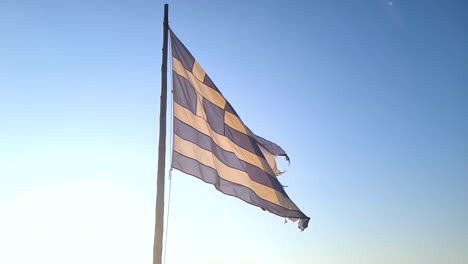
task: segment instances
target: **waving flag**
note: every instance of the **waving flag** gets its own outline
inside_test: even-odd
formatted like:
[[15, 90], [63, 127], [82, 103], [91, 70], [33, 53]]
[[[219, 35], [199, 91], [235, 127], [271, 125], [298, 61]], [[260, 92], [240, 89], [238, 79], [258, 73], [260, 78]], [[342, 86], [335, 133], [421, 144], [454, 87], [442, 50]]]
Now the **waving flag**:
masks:
[[288, 218], [294, 221], [299, 220], [299, 227], [302, 231], [307, 227], [309, 219], [291, 200], [276, 177], [282, 173], [277, 169], [275, 156], [283, 156], [288, 160], [288, 156], [280, 146], [256, 135], [245, 125], [232, 107], [192, 55], [171, 30], [170, 30], [172, 53], [173, 87], [174, 108], [174, 135], [172, 167], [214, 185], [216, 189], [225, 194], [230, 195], [282, 217]]

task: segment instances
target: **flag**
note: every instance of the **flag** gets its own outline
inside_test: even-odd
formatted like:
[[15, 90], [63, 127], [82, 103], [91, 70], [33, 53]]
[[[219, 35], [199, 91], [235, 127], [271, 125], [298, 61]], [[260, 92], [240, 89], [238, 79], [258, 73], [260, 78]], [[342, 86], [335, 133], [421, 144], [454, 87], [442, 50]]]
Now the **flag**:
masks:
[[215, 188], [225, 194], [230, 195], [277, 215], [295, 221], [299, 220], [299, 227], [302, 231], [307, 227], [309, 219], [291, 200], [276, 177], [282, 173], [277, 169], [275, 156], [283, 156], [289, 161], [287, 154], [280, 146], [254, 134], [242, 121], [236, 112], [192, 55], [171, 30], [170, 32], [171, 40], [173, 80], [173, 147], [172, 168], [196, 177], [215, 186]]

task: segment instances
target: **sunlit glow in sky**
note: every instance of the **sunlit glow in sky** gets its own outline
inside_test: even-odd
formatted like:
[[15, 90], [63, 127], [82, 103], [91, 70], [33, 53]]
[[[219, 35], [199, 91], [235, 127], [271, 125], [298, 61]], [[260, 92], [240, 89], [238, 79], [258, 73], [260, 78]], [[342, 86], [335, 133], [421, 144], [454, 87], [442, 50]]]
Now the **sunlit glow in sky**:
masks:
[[133, 194], [122, 188], [108, 184], [91, 183], [80, 183], [51, 185], [24, 194], [20, 194], [1, 202], [2, 216], [0, 220], [1, 244], [2, 252], [0, 259], [1, 263], [38, 263], [72, 263], [151, 263], [152, 235], [152, 223], [151, 204], [147, 204]]

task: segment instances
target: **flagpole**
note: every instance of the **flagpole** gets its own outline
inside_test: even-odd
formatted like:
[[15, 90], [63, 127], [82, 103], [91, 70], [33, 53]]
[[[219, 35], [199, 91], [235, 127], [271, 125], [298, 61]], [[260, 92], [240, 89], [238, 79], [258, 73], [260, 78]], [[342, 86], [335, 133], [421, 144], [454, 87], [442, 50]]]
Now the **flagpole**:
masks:
[[167, 92], [167, 71], [168, 37], [168, 4], [164, 4], [164, 11], [163, 34], [162, 62], [161, 71], [161, 87], [160, 108], [159, 137], [158, 160], [157, 183], [156, 208], [155, 228], [153, 254], [153, 264], [162, 264], [163, 235], [164, 217], [164, 193], [165, 179], [166, 131]]

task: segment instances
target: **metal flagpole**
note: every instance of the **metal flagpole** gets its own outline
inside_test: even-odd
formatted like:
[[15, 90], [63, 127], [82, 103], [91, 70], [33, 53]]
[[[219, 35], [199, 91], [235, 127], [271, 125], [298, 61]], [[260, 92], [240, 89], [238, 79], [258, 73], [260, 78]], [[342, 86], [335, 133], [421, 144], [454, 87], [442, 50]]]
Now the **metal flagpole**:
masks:
[[161, 86], [160, 109], [159, 136], [158, 161], [157, 182], [156, 209], [155, 229], [153, 253], [153, 264], [162, 264], [163, 235], [164, 217], [164, 197], [165, 175], [165, 170], [166, 126], [167, 96], [167, 71], [168, 37], [168, 4], [164, 4], [164, 11], [163, 34], [162, 62], [161, 71]]

